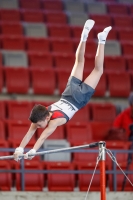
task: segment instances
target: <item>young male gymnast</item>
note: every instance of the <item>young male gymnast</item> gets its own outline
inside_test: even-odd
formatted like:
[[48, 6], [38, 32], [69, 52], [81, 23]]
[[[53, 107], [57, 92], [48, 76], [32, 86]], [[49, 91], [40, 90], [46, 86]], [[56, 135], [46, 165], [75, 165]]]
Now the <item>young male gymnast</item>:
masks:
[[47, 137], [51, 135], [55, 130], [59, 126], [64, 124], [71, 119], [76, 112], [87, 104], [93, 94], [103, 72], [104, 53], [104, 49], [107, 36], [112, 27], [110, 26], [104, 29], [103, 32], [98, 33], [98, 46], [95, 58], [95, 65], [93, 70], [87, 78], [83, 82], [83, 76], [84, 62], [85, 62], [84, 58], [86, 43], [89, 33], [93, 26], [95, 22], [92, 20], [87, 20], [85, 24], [82, 32], [81, 37], [77, 50], [76, 49], [75, 62], [67, 84], [66, 88], [62, 94], [60, 100], [51, 105], [47, 108], [41, 105], [35, 105], [32, 110], [29, 118], [31, 122], [31, 126], [20, 144], [20, 146], [15, 149], [14, 158], [17, 162], [19, 159], [19, 155], [23, 154], [25, 146], [26, 146], [35, 132], [37, 128], [45, 128], [41, 135], [31, 150], [26, 153], [24, 159], [31, 159], [35, 156], [28, 156], [28, 154], [36, 153], [36, 152], [42, 145]]

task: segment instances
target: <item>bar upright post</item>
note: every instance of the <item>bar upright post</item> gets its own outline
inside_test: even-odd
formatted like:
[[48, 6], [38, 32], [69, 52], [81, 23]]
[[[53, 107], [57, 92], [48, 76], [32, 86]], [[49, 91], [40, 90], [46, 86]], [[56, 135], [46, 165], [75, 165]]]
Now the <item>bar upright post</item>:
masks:
[[100, 162], [99, 161], [100, 165], [100, 184], [101, 196], [101, 200], [106, 200], [106, 182], [105, 167], [105, 142], [101, 141], [100, 143], [99, 141], [99, 148]]

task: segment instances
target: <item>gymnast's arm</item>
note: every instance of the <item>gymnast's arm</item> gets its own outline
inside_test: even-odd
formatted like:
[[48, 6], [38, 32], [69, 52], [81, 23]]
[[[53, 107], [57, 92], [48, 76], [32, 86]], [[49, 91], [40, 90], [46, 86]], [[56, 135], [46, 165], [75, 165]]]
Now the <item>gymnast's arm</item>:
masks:
[[48, 137], [54, 132], [57, 127], [57, 123], [51, 122], [50, 120], [48, 127], [44, 130], [39, 138], [35, 144], [33, 148], [34, 149], [37, 151], [42, 145], [46, 139]]
[[14, 158], [17, 162], [18, 160], [18, 156], [22, 154], [23, 154], [24, 150], [24, 148], [28, 143], [32, 137], [35, 132], [37, 128], [36, 124], [33, 123], [32, 122], [28, 131], [21, 142], [18, 148], [15, 149], [14, 156]]
[[24, 148], [28, 143], [37, 129], [37, 125], [33, 123], [32, 122], [28, 131], [24, 137], [20, 144], [20, 147]]
[[28, 154], [31, 154], [34, 153], [32, 154], [36, 153], [36, 152], [42, 145], [48, 136], [49, 136], [54, 132], [57, 127], [57, 123], [51, 122], [50, 121], [48, 127], [44, 130], [39, 138], [35, 144], [33, 148], [34, 149], [32, 149], [28, 152], [25, 154], [24, 158], [26, 159], [30, 159], [30, 160], [35, 156], [32, 156], [28, 157]]

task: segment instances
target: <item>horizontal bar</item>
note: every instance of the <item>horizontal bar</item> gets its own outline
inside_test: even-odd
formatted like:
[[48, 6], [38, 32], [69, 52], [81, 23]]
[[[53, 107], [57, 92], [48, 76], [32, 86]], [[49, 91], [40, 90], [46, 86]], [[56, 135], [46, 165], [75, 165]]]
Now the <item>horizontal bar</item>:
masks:
[[[28, 156], [35, 156], [39, 155], [48, 154], [62, 152], [75, 150], [83, 148], [87, 148], [90, 147], [88, 148], [98, 147], [99, 146], [99, 142], [94, 142], [96, 143], [92, 143], [85, 145], [77, 146], [73, 147], [69, 147], [60, 149], [49, 150], [47, 151], [37, 152], [34, 154], [28, 154]], [[0, 160], [10, 159], [14, 159], [14, 156], [12, 155], [10, 156], [0, 156]], [[19, 156], [20, 158], [24, 157], [24, 153], [23, 155]]]
[[[110, 152], [123, 153], [133, 153], [133, 150], [128, 150], [130, 149], [125, 150], [121, 149], [108, 149], [112, 151]], [[15, 148], [7, 148], [3, 147], [2, 149], [0, 146], [0, 152], [14, 152], [15, 150]], [[92, 149], [94, 150], [87, 149], [86, 151], [81, 149], [82, 150], [78, 150], [75, 152], [98, 152], [98, 150]], [[27, 149], [27, 151], [31, 149], [32, 148], [25, 148], [26, 151]], [[45, 148], [41, 148], [39, 149], [43, 151], [44, 149]], [[46, 150], [48, 150], [47, 148]]]

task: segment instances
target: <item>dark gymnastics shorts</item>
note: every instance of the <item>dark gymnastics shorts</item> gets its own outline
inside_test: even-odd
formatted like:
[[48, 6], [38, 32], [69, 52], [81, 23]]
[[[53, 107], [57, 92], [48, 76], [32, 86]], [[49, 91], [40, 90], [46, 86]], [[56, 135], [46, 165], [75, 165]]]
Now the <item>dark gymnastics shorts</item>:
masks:
[[61, 98], [65, 99], [71, 103], [79, 109], [86, 105], [92, 96], [95, 91], [92, 87], [83, 82], [77, 78], [73, 76], [70, 76], [68, 80], [68, 82], [66, 88], [62, 94]]

